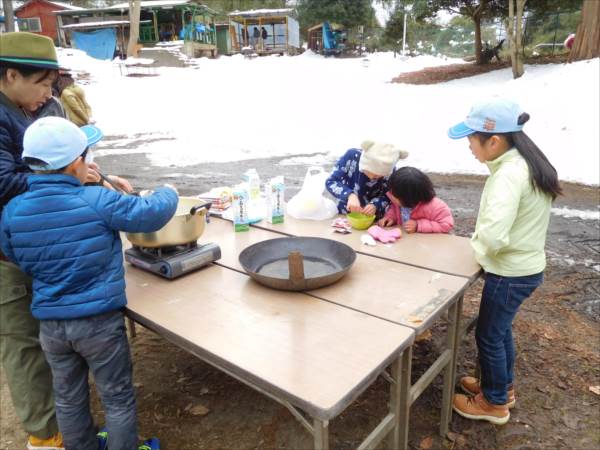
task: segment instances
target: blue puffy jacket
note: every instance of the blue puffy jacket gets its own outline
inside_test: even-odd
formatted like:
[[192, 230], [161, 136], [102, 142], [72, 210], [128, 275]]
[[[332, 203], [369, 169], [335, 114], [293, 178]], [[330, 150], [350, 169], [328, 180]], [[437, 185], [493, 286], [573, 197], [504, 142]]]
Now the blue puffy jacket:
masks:
[[0, 245], [3, 253], [26, 273], [33, 277], [32, 315], [38, 319], [70, 319], [91, 316], [122, 308], [126, 303], [122, 250], [119, 231], [136, 232], [153, 232], [164, 226], [175, 213], [178, 199], [174, 190], [167, 188], [158, 188], [152, 196], [140, 197], [123, 195], [101, 187], [83, 187], [75, 177], [63, 174], [48, 174], [28, 176], [29, 191], [14, 198], [5, 206], [0, 224]]
[[26, 129], [33, 120], [10, 101], [5, 95], [0, 92], [0, 214], [3, 207], [13, 197], [23, 192], [27, 189], [27, 177], [31, 172], [28, 166], [23, 163], [21, 156], [23, 149], [23, 136]]

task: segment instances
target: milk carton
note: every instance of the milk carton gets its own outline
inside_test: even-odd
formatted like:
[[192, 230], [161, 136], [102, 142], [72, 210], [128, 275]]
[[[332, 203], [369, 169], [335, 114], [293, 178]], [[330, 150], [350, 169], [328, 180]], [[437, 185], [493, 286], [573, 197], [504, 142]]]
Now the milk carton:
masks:
[[234, 187], [232, 195], [233, 200], [232, 204], [233, 212], [233, 216], [234, 232], [249, 231], [249, 221], [248, 214], [249, 196], [247, 184], [243, 183]]
[[269, 223], [278, 224], [284, 222], [284, 196], [285, 188], [283, 176], [279, 176], [272, 179], [265, 184], [266, 218]]
[[250, 223], [253, 223], [261, 220], [263, 212], [262, 202], [260, 196], [260, 178], [255, 168], [251, 168], [242, 175], [243, 182], [247, 184], [248, 196], [248, 204], [247, 208], [248, 214], [248, 219]]

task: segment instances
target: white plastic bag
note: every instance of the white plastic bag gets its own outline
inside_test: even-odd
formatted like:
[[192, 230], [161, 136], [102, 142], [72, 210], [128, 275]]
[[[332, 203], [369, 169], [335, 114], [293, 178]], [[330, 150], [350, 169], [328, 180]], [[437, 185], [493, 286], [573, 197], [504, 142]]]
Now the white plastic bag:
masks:
[[337, 206], [332, 200], [323, 196], [323, 192], [325, 188], [325, 183], [329, 175], [322, 167], [310, 167], [307, 172], [301, 189], [287, 204], [287, 213], [291, 216], [298, 219], [319, 220], [329, 219], [333, 217], [337, 214]]

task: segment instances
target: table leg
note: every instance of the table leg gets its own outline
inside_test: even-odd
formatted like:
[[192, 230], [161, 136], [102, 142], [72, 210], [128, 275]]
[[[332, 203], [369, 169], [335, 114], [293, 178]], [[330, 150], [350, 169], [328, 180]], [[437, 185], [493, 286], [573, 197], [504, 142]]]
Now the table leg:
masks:
[[314, 448], [316, 450], [329, 450], [328, 422], [327, 420], [323, 421], [318, 419], [313, 419]]
[[412, 346], [409, 346], [402, 354], [392, 365], [392, 377], [396, 383], [391, 385], [391, 390], [390, 411], [394, 416], [394, 427], [391, 432], [389, 437], [388, 444], [389, 448], [395, 450], [404, 450], [408, 448], [408, 435], [409, 429], [410, 407], [411, 370], [412, 364]]
[[462, 309], [463, 297], [461, 296], [453, 306], [449, 309], [449, 319], [447, 335], [447, 347], [452, 351], [452, 358], [448, 365], [444, 371], [444, 382], [440, 429], [440, 436], [445, 437], [449, 430], [449, 424], [452, 412], [452, 404], [454, 393], [454, 388], [455, 382], [457, 357], [459, 346], [459, 338], [460, 320]]
[[135, 324], [134, 320], [128, 317], [127, 320], [128, 320], [130, 337], [132, 339], [136, 337], [136, 333]]

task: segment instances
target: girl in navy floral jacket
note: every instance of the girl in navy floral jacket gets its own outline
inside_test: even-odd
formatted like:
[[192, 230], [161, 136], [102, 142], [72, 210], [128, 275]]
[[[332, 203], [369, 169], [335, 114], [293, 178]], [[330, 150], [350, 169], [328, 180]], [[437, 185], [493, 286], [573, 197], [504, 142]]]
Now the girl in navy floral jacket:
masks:
[[344, 214], [351, 212], [360, 212], [367, 215], [376, 215], [379, 219], [384, 215], [390, 200], [385, 196], [388, 190], [387, 181], [397, 161], [407, 157], [408, 153], [397, 148], [391, 144], [377, 143], [370, 141], [366, 141], [361, 144], [361, 150], [353, 148], [348, 150], [339, 160], [326, 182], [326, 188], [332, 195], [338, 199], [338, 211]]

